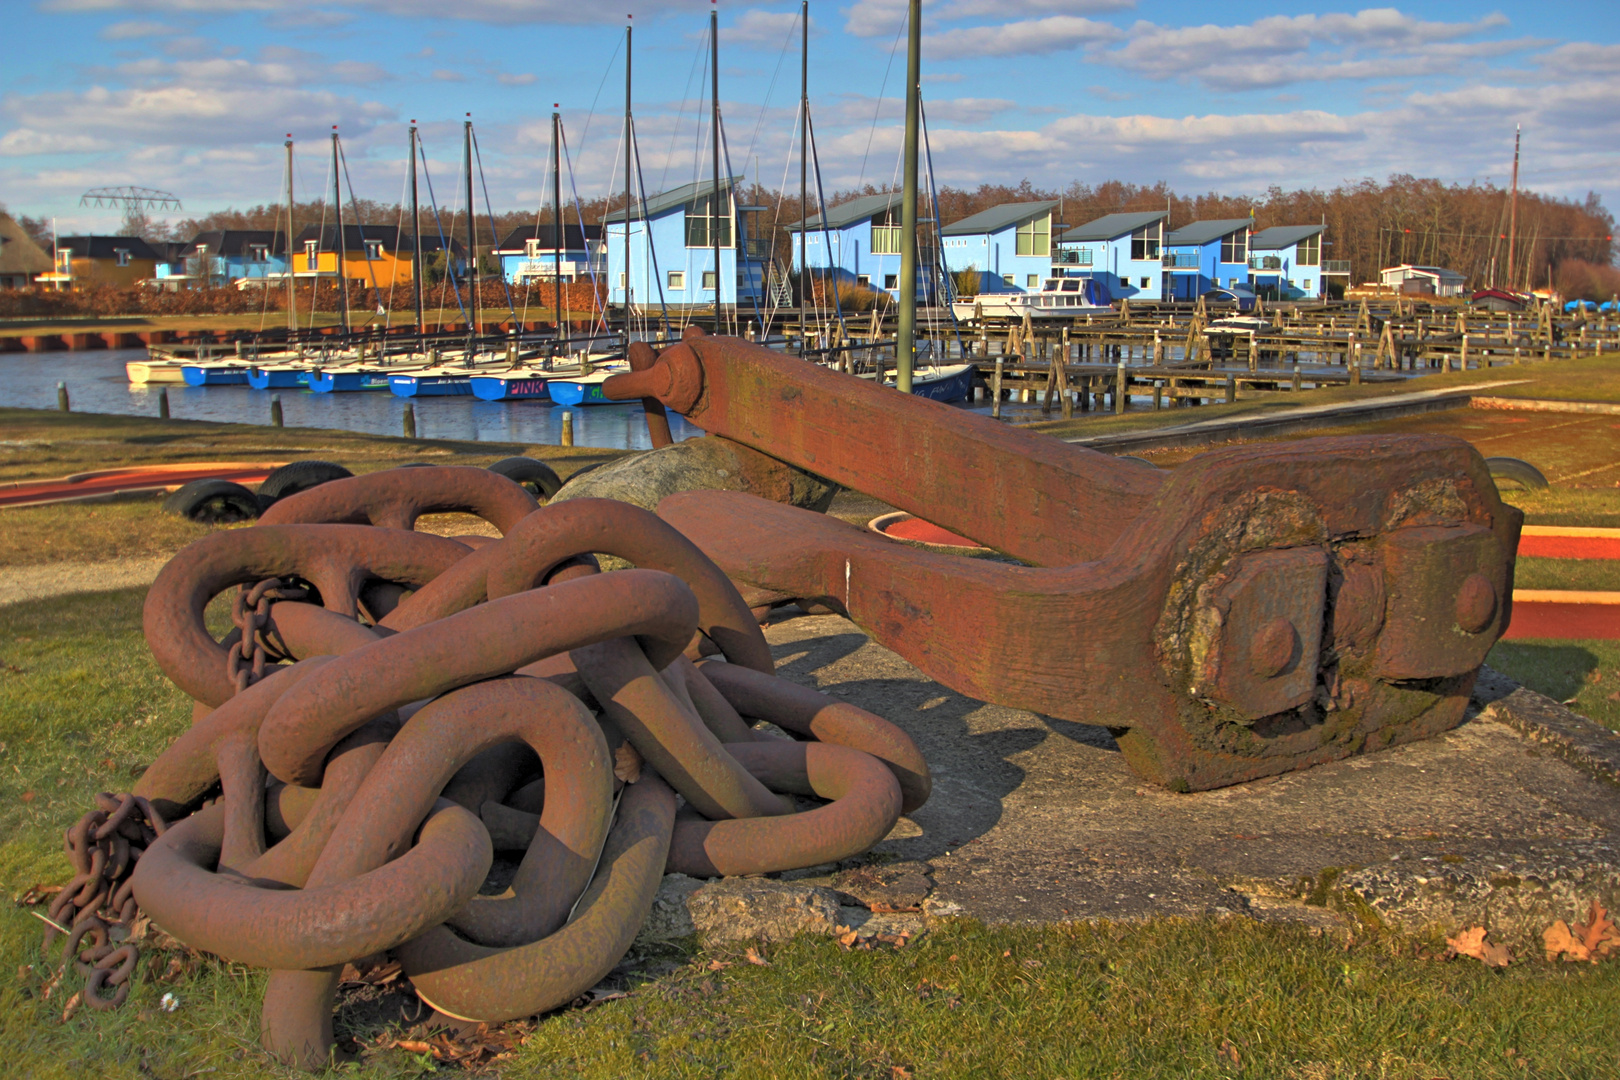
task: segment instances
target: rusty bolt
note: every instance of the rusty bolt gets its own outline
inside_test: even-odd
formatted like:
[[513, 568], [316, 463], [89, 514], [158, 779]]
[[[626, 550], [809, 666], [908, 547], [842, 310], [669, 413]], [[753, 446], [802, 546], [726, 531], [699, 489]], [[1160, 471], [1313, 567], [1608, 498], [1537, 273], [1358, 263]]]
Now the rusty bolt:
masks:
[[1283, 672], [1293, 661], [1298, 643], [1298, 634], [1293, 624], [1287, 618], [1277, 617], [1264, 624], [1257, 633], [1251, 646], [1250, 659], [1251, 670], [1257, 677], [1269, 679]]
[[1476, 573], [1465, 578], [1459, 591], [1456, 604], [1457, 626], [1469, 633], [1477, 633], [1489, 626], [1496, 612], [1497, 602], [1496, 591], [1491, 582], [1482, 574]]

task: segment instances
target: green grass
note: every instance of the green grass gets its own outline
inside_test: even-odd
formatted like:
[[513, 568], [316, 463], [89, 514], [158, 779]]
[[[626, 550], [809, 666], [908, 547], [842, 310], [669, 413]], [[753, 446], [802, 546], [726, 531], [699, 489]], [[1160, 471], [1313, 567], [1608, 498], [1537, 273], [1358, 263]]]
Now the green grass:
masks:
[[1620, 641], [1586, 641], [1526, 639], [1498, 642], [1486, 660], [1490, 666], [1533, 690], [1569, 705], [1573, 711], [1620, 732]]
[[1538, 589], [1600, 591], [1620, 591], [1620, 561], [1536, 558], [1520, 556], [1515, 562], [1514, 589]]
[[1499, 489], [1503, 500], [1525, 511], [1527, 525], [1620, 528], [1620, 486], [1602, 488], [1568, 488], [1552, 487], [1534, 491], [1507, 487]]
[[[1473, 962], [1418, 959], [1419, 942], [1374, 936], [1353, 944], [1271, 924], [1167, 920], [1038, 928], [986, 928], [970, 922], [945, 925], [903, 949], [845, 952], [829, 939], [805, 939], [763, 950], [770, 966], [753, 966], [731, 951], [684, 952], [630, 977], [630, 997], [546, 1018], [496, 1071], [503, 1077], [1142, 1077], [1412, 1078], [1607, 1077], [1620, 1072], [1620, 1039], [1609, 1020], [1620, 1011], [1620, 964], [1551, 966], [1536, 958], [1498, 972]], [[94, 791], [127, 786], [189, 722], [188, 702], [155, 670], [140, 634], [141, 589], [12, 605], [0, 625], [0, 880], [13, 898], [37, 882], [66, 879], [59, 833], [88, 806]], [[24, 908], [6, 905], [0, 915], [0, 979], [0, 1027], [12, 1075], [34, 1077], [246, 1077], [296, 1075], [268, 1063], [255, 1047], [264, 973], [204, 958], [147, 949], [136, 988], [123, 1010], [61, 1018], [64, 1000], [82, 985], [70, 972], [47, 1001], [40, 994], [53, 969], [39, 953], [41, 923]], [[395, 1013], [375, 1008], [341, 1013], [338, 1025], [372, 1047], [343, 1077], [415, 1077], [434, 1070], [431, 1061], [400, 1048], [374, 1049]], [[165, 991], [181, 1000], [173, 1014], [156, 1008]], [[172, 959], [182, 960], [177, 979], [157, 981]]]

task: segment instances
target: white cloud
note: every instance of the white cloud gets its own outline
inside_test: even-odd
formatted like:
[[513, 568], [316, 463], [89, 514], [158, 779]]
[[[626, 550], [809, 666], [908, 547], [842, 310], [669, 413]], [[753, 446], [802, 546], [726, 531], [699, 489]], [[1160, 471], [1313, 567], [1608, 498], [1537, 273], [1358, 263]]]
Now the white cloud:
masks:
[[1124, 34], [1110, 24], [1079, 17], [1066, 15], [1021, 21], [992, 26], [957, 28], [933, 35], [925, 34], [923, 40], [924, 54], [930, 57], [956, 58], [961, 57], [1030, 55], [1072, 50], [1083, 46], [1116, 40]]
[[938, 18], [951, 19], [974, 17], [1002, 17], [1033, 16], [1054, 13], [1059, 14], [1100, 13], [1135, 8], [1135, 0], [949, 0], [937, 13]]
[[503, 85], [515, 86], [533, 85], [537, 80], [537, 76], [532, 73], [503, 73], [497, 74], [497, 81]]
[[[799, 15], [797, 11], [772, 12], [759, 9], [749, 9], [727, 26], [722, 26], [720, 36], [723, 45], [738, 44], [750, 44], [779, 48], [791, 35], [797, 40]], [[811, 35], [818, 35], [820, 29], [815, 19], [811, 18], [809, 22]]]
[[[229, 6], [232, 11], [270, 12], [279, 19], [297, 19], [300, 13], [308, 13], [318, 19], [330, 17], [333, 9], [360, 9], [391, 16], [475, 21], [499, 24], [584, 24], [622, 21], [626, 13], [656, 17], [669, 13], [670, 5], [637, 0], [608, 7], [571, 0], [462, 0], [448, 5], [439, 0], [233, 0]], [[42, 9], [51, 12], [94, 12], [139, 11], [218, 14], [222, 8], [218, 0], [43, 0]]]
[[1605, 45], [1588, 42], [1579, 42], [1562, 45], [1536, 58], [1538, 63], [1556, 76], [1576, 73], [1602, 75], [1620, 72], [1620, 44]]
[[99, 36], [104, 40], [113, 41], [133, 40], [142, 38], [171, 36], [180, 33], [178, 29], [167, 24], [152, 20], [127, 20], [110, 24], [101, 31]]

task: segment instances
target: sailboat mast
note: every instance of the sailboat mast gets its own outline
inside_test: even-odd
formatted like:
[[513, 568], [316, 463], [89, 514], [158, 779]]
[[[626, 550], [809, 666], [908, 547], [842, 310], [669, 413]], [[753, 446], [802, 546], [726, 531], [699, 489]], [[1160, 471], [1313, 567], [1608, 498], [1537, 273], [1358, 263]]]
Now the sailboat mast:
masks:
[[625, 117], [624, 156], [625, 195], [623, 251], [624, 283], [623, 289], [624, 311], [624, 341], [627, 351], [631, 340], [632, 322], [631, 281], [631, 210], [633, 193], [632, 184], [632, 63], [633, 25], [626, 25]]
[[713, 196], [711, 221], [715, 277], [715, 329], [718, 334], [721, 330], [722, 275], [721, 270], [721, 214], [722, 210], [720, 176], [720, 118], [718, 66], [718, 32], [717, 7], [711, 6], [711, 120]]
[[467, 223], [467, 240], [470, 271], [467, 277], [469, 284], [471, 318], [469, 327], [468, 362], [472, 360], [474, 349], [474, 340], [480, 329], [480, 315], [479, 296], [481, 281], [479, 262], [476, 252], [475, 206], [473, 184], [472, 135], [472, 123], [468, 112], [464, 125], [464, 149], [466, 204], [468, 210]]
[[418, 131], [414, 118], [409, 129], [410, 175], [409, 191], [413, 234], [412, 273], [416, 322], [419, 338], [425, 337], [425, 320], [423, 296], [423, 263], [421, 250], [417, 163]]
[[1516, 124], [1514, 161], [1513, 162], [1510, 201], [1510, 218], [1508, 244], [1508, 253], [1509, 289], [1517, 289], [1518, 271], [1515, 256], [1518, 176], [1519, 172], [1521, 128]]
[[569, 332], [566, 317], [564, 293], [561, 271], [564, 226], [561, 207], [560, 156], [560, 112], [554, 111], [552, 117], [552, 156], [554, 221], [553, 226], [554, 268], [554, 298], [557, 315], [558, 334], [566, 353], [569, 349]]
[[[801, 1], [801, 91], [800, 114], [800, 222], [799, 245], [800, 288], [799, 305], [799, 352], [803, 357], [806, 347], [805, 319], [808, 273], [806, 248], [808, 229], [807, 191], [808, 159], [808, 0]], [[828, 258], [830, 265], [831, 253], [829, 249]]]
[[288, 133], [285, 140], [287, 179], [286, 191], [287, 227], [285, 250], [287, 265], [287, 274], [288, 328], [290, 336], [296, 333], [297, 324], [295, 280], [293, 273], [293, 245], [294, 229], [293, 225], [294, 201], [293, 142], [292, 133]]
[[346, 240], [342, 212], [341, 185], [341, 174], [339, 164], [339, 138], [336, 124], [331, 135], [333, 187], [337, 242], [337, 271], [340, 287], [340, 322], [345, 340], [349, 337], [349, 302], [346, 269]]
[[902, 194], [902, 257], [899, 286], [900, 290], [896, 348], [897, 370], [897, 389], [904, 393], [911, 393], [915, 353], [916, 290], [917, 284], [917, 216], [920, 73], [920, 16], [921, 0], [910, 0], [908, 43], [903, 189]]

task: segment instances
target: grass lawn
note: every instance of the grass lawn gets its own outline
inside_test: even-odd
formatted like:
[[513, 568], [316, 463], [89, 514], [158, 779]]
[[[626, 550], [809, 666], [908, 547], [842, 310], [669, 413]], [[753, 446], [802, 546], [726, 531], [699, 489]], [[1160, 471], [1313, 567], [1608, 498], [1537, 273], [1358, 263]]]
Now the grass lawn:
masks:
[[[1472, 961], [1424, 959], [1438, 944], [1371, 935], [1351, 943], [1297, 929], [1248, 923], [1159, 921], [990, 929], [967, 921], [945, 925], [900, 950], [844, 951], [830, 939], [805, 939], [761, 950], [768, 966], [750, 964], [734, 950], [685, 950], [649, 960], [629, 978], [629, 997], [546, 1017], [492, 1073], [505, 1077], [1103, 1077], [1430, 1078], [1609, 1077], [1620, 1073], [1620, 965], [1551, 965], [1536, 957], [1497, 972]], [[35, 883], [66, 879], [59, 837], [99, 789], [125, 788], [190, 721], [187, 702], [152, 665], [140, 633], [141, 589], [24, 603], [7, 609], [0, 634], [0, 878], [13, 899]], [[34, 1077], [251, 1077], [294, 1074], [269, 1064], [255, 1048], [264, 973], [202, 957], [147, 948], [131, 1000], [117, 1013], [78, 1011], [64, 1023], [63, 1003], [82, 983], [70, 972], [46, 1000], [41, 995], [52, 970], [39, 951], [41, 923], [21, 905], [0, 908], [0, 963], [17, 976], [0, 981], [0, 1026], [12, 1075]], [[348, 1001], [338, 1029], [368, 1049], [344, 1077], [416, 1077], [435, 1070], [430, 1058], [390, 1044], [402, 994], [378, 1002]], [[164, 992], [180, 999], [173, 1014], [157, 1008]]]

